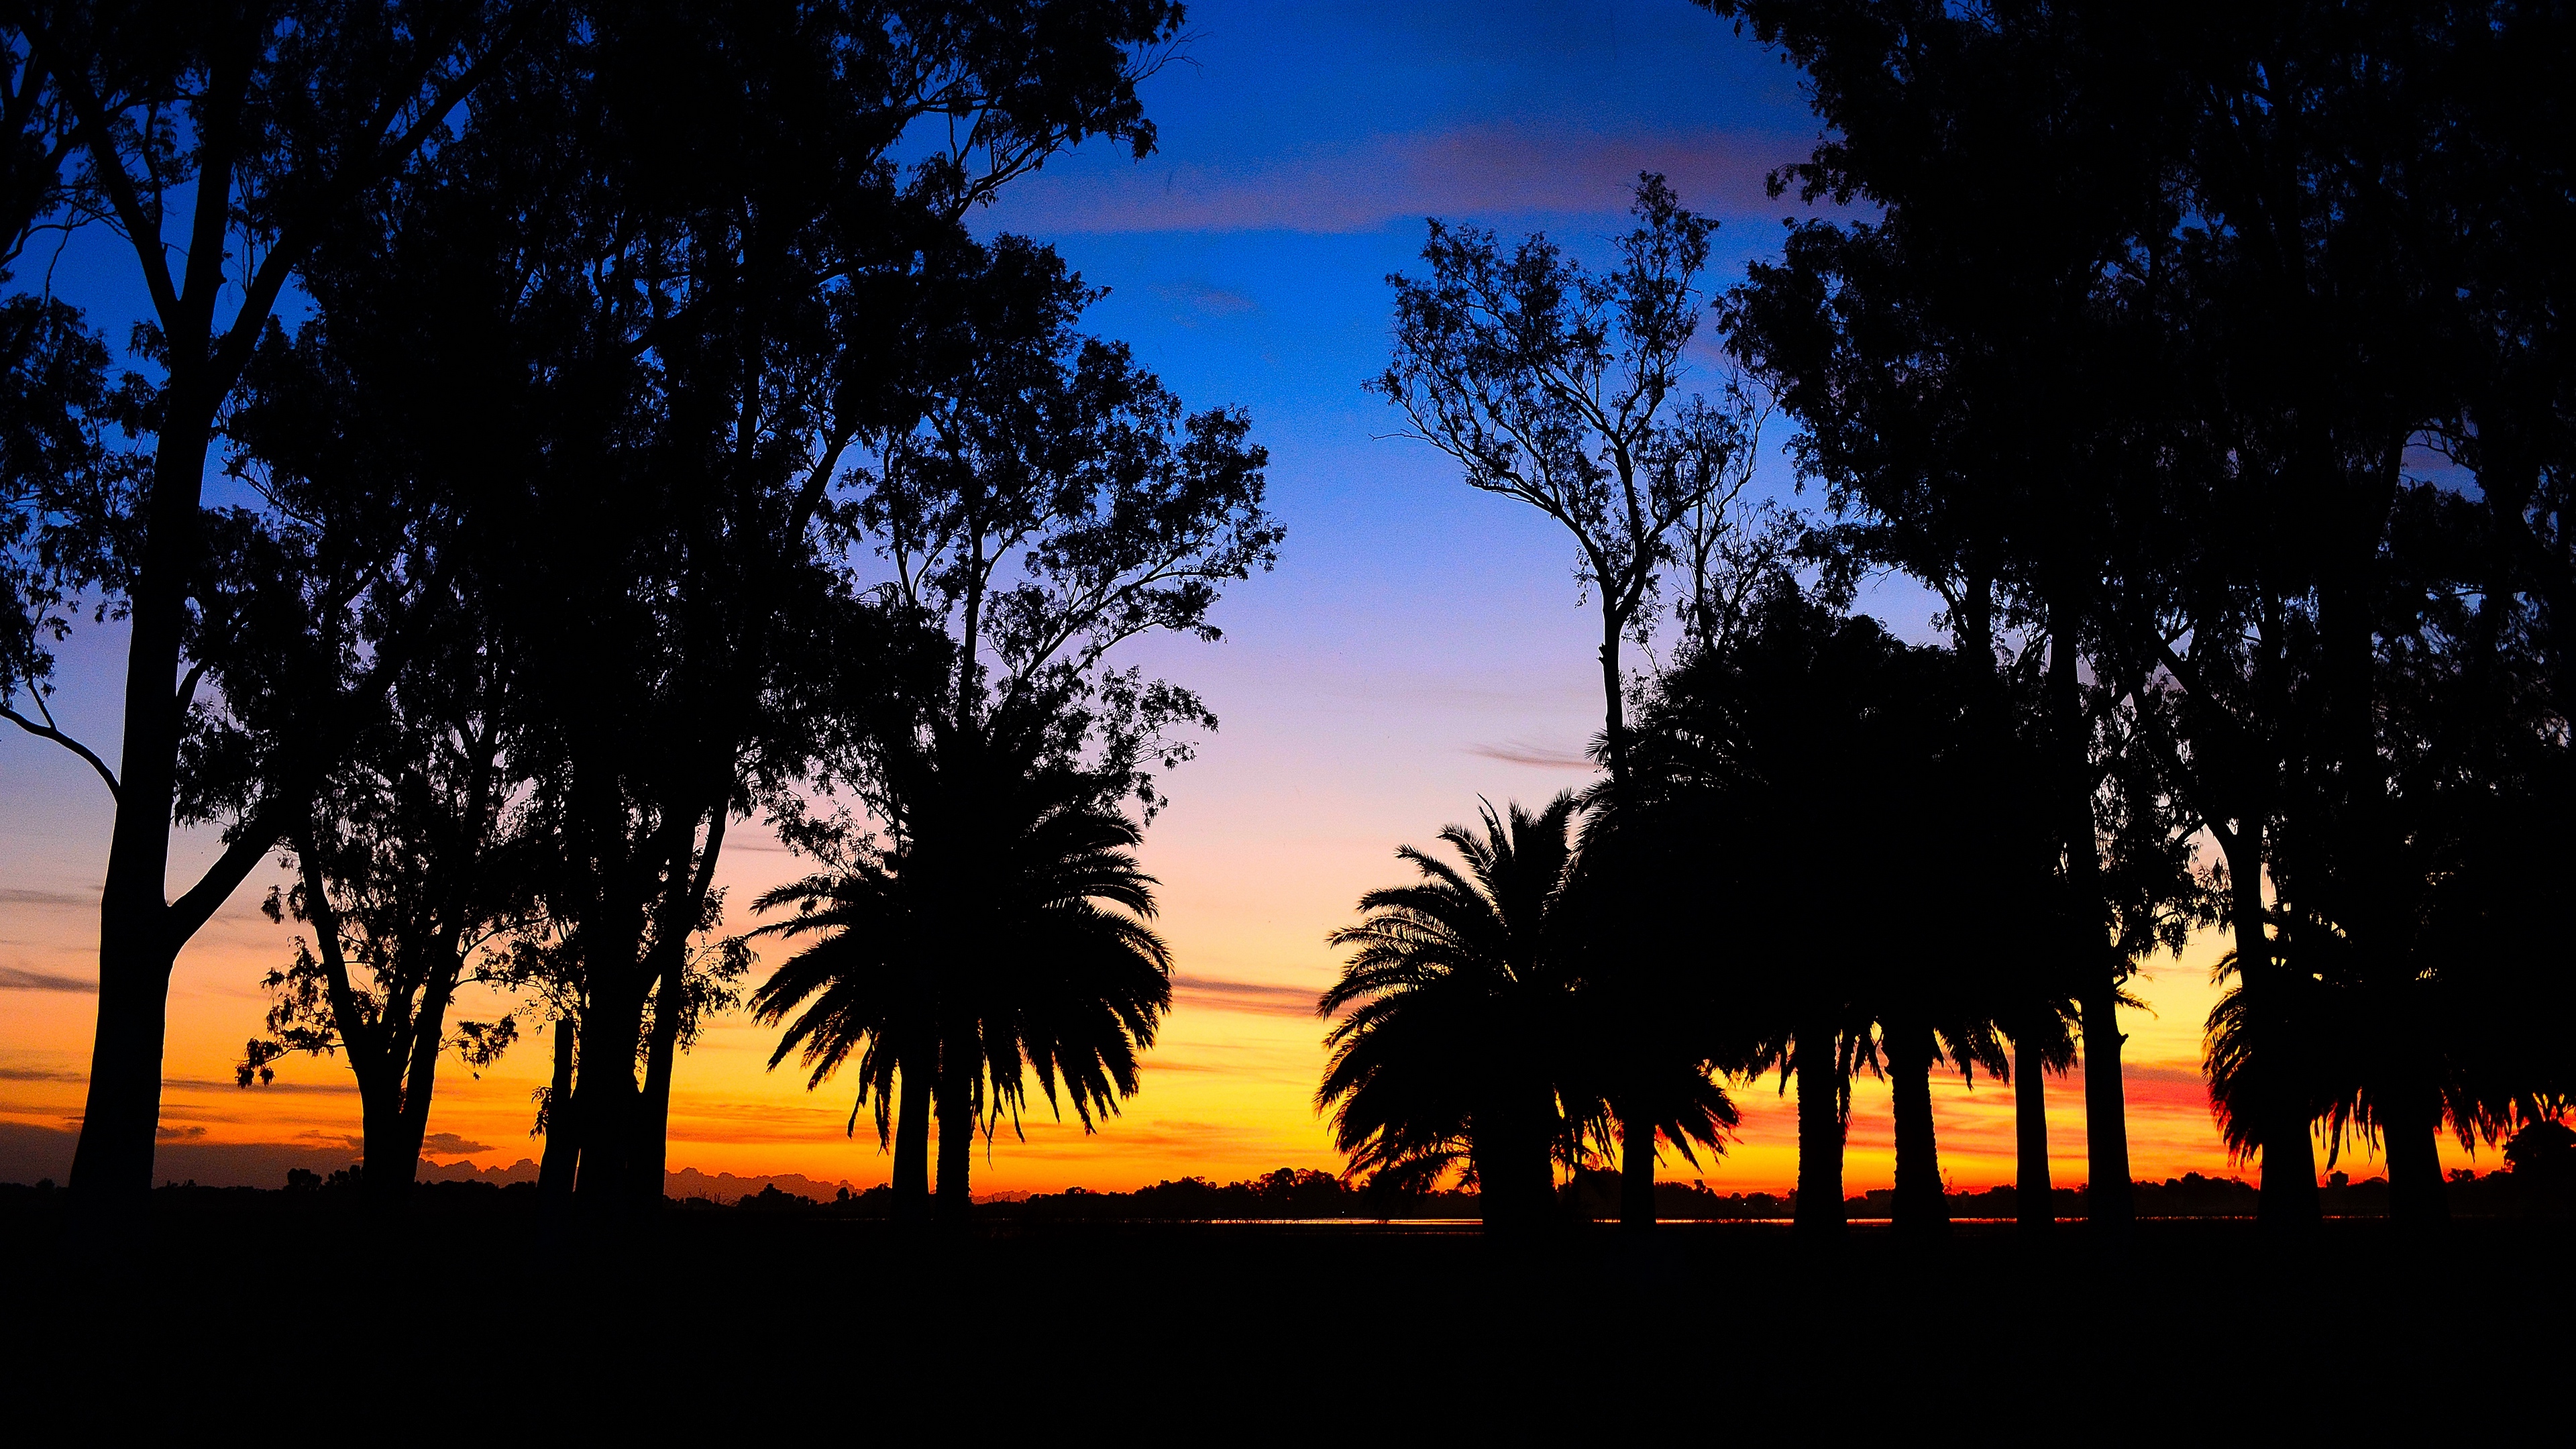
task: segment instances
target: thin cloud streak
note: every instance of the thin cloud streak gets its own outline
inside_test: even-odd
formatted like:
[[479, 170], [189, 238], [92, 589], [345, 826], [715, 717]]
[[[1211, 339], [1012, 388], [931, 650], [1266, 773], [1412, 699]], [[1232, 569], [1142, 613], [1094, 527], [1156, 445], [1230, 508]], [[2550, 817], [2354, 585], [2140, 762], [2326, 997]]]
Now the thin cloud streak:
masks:
[[1007, 194], [990, 211], [997, 226], [1046, 234], [1269, 231], [1352, 234], [1430, 215], [1615, 215], [1625, 210], [1638, 171], [1661, 171], [1698, 210], [1738, 216], [1770, 216], [1797, 204], [1766, 198], [1763, 178], [1778, 166], [1804, 159], [1810, 140], [1772, 132], [1711, 129], [1686, 132], [1590, 131], [1501, 124], [1425, 134], [1397, 134], [1315, 149], [1283, 159], [1232, 166], [1189, 162], [1039, 174]]
[[1501, 762], [1548, 769], [1577, 769], [1589, 773], [1598, 771], [1598, 763], [1587, 755], [1520, 740], [1512, 740], [1497, 744], [1476, 744], [1465, 747], [1468, 754]]
[[1175, 974], [1172, 981], [1177, 993], [1215, 1008], [1253, 1014], [1311, 1019], [1315, 1017], [1318, 992], [1303, 988]]
[[0, 965], [0, 991], [26, 991], [95, 994], [99, 988], [95, 980]]

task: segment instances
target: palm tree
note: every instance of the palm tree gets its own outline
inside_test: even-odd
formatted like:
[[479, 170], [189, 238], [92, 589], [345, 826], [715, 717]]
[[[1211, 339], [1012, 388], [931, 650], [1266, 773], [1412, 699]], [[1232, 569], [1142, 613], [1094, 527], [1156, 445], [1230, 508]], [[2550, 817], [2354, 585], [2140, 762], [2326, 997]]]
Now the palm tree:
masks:
[[1343, 1014], [1326, 1039], [1332, 1052], [1316, 1103], [1331, 1114], [1337, 1147], [1350, 1159], [1350, 1171], [1425, 1182], [1462, 1163], [1478, 1185], [1487, 1229], [1528, 1227], [1551, 1216], [1554, 1164], [1571, 1161], [1583, 1136], [1604, 1123], [1599, 1106], [1568, 1094], [1566, 1026], [1581, 1012], [1558, 910], [1576, 860], [1569, 833], [1576, 802], [1569, 791], [1535, 814], [1514, 803], [1502, 817], [1486, 804], [1479, 829], [1452, 824], [1439, 834], [1463, 861], [1463, 869], [1411, 845], [1396, 852], [1422, 876], [1416, 883], [1370, 891], [1361, 900], [1362, 922], [1333, 932], [1331, 944], [1355, 949], [1339, 981], [1319, 1002], [1319, 1015]]
[[774, 889], [758, 899], [756, 909], [765, 912], [796, 904], [796, 916], [761, 928], [756, 934], [818, 938], [787, 960], [753, 995], [750, 1006], [763, 1025], [777, 1025], [790, 1011], [797, 1012], [769, 1062], [774, 1069], [791, 1051], [799, 1052], [814, 1089], [858, 1053], [858, 1088], [848, 1129], [854, 1133], [858, 1113], [873, 1101], [880, 1148], [893, 1144], [894, 1215], [917, 1220], [928, 1211], [927, 1149], [932, 1080], [936, 1070], [935, 1030], [937, 958], [914, 931], [913, 898], [923, 892], [909, 871], [900, 843], [877, 858], [859, 858], [837, 873], [815, 875]]
[[[822, 935], [783, 966], [752, 998], [758, 1018], [771, 1025], [796, 1012], [770, 1063], [799, 1051], [815, 1086], [859, 1053], [857, 1110], [874, 1100], [881, 1144], [893, 1137], [897, 1215], [960, 1218], [967, 1212], [973, 1140], [1024, 1109], [1030, 1073], [1053, 1111], [1070, 1104], [1087, 1132], [1139, 1088], [1138, 1064], [1170, 1002], [1170, 952], [1145, 922], [1154, 914], [1153, 880], [1136, 865], [1140, 829], [1108, 799], [1100, 778], [1057, 764], [1025, 765], [1023, 753], [950, 738], [912, 762], [900, 832], [834, 871], [775, 889], [758, 902], [763, 911], [798, 904], [797, 916], [762, 929], [775, 935]], [[929, 1120], [940, 1122], [936, 1200], [927, 1184]]]

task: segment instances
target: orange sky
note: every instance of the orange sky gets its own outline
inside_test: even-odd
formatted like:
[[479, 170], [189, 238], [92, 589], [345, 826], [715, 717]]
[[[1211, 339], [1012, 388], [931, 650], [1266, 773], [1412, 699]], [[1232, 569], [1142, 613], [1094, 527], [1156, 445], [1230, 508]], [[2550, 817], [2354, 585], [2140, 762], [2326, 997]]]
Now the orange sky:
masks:
[[[1390, 841], [1327, 836], [1280, 842], [1232, 837], [1226, 811], [1183, 792], [1154, 835], [1148, 863], [1161, 877], [1183, 984], [1136, 1099], [1094, 1136], [1040, 1117], [1020, 1141], [1005, 1130], [976, 1168], [976, 1191], [1118, 1189], [1192, 1173], [1227, 1181], [1280, 1166], [1338, 1168], [1309, 1100], [1323, 1060], [1319, 1025], [1306, 1008], [1335, 967], [1322, 938], [1365, 884], [1391, 878]], [[289, 933], [256, 913], [258, 890], [247, 887], [184, 954], [173, 987], [164, 1135], [191, 1144], [258, 1143], [335, 1148], [354, 1143], [359, 1112], [344, 1066], [335, 1059], [288, 1058], [272, 1087], [244, 1090], [231, 1085], [231, 1066], [265, 1010], [257, 975], [282, 956]], [[885, 1180], [889, 1164], [869, 1135], [842, 1136], [851, 1102], [838, 1082], [808, 1093], [798, 1072], [764, 1069], [774, 1034], [738, 1014], [716, 1022], [679, 1072], [672, 1123], [671, 1165], [744, 1175], [789, 1173], [864, 1186]], [[2228, 1172], [2196, 1067], [2199, 1028], [2212, 997], [2206, 966], [2218, 943], [2205, 939], [2181, 962], [2160, 962], [2139, 986], [2154, 1012], [2127, 1012], [2129, 1129], [2137, 1177]], [[0, 991], [0, 1119], [48, 1128], [77, 1123], [94, 996], [77, 990]], [[432, 1121], [433, 1160], [502, 1168], [540, 1149], [528, 1135], [531, 1091], [540, 1084], [549, 1053], [540, 1037], [476, 1081], [451, 1061], [444, 1069]], [[1969, 1190], [2012, 1180], [2012, 1098], [2007, 1086], [1951, 1080], [1935, 1085], [1942, 1164], [1952, 1187]], [[22, 972], [93, 977], [94, 917], [76, 890], [17, 887], [0, 902], [0, 945]], [[1717, 1190], [1785, 1190], [1795, 1176], [1794, 1104], [1772, 1076], [1736, 1089], [1746, 1125], [1726, 1159], [1697, 1168], [1669, 1160], [1666, 1176], [1701, 1177]], [[1888, 1185], [1892, 1163], [1886, 1087], [1866, 1077], [1858, 1086], [1847, 1171], [1851, 1192]], [[2053, 1172], [2061, 1186], [2085, 1179], [2081, 1076], [2050, 1083]], [[736, 900], [788, 870], [791, 859], [774, 847], [731, 853]]]

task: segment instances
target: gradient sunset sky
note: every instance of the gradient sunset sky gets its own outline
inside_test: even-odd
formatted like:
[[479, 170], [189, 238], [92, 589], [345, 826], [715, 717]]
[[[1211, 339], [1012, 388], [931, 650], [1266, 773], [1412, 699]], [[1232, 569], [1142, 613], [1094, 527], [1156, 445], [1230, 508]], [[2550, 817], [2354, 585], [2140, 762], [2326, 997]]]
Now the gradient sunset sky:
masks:
[[[1246, 407], [1272, 457], [1272, 501], [1290, 531], [1278, 571], [1237, 587], [1217, 612], [1223, 644], [1153, 642], [1132, 661], [1202, 691], [1224, 725], [1166, 785], [1172, 800], [1145, 847], [1178, 963], [1177, 1002], [1129, 1107], [1094, 1136], [1039, 1115], [976, 1164], [977, 1191], [1130, 1187], [1187, 1173], [1232, 1179], [1281, 1166], [1340, 1168], [1310, 1102], [1324, 1057], [1313, 1002], [1338, 967], [1324, 940], [1365, 889], [1403, 878], [1392, 852], [1491, 801], [1536, 801], [1592, 778], [1581, 749], [1600, 718], [1593, 615], [1577, 602], [1571, 547], [1534, 511], [1468, 490], [1439, 454], [1394, 438], [1394, 414], [1358, 387], [1387, 357], [1390, 272], [1414, 266], [1426, 215], [1549, 234], [1592, 256], [1625, 226], [1625, 193], [1640, 168], [1665, 172], [1690, 206], [1724, 219], [1709, 282], [1722, 286], [1778, 244], [1787, 204], [1763, 198], [1762, 174], [1803, 154], [1815, 131], [1792, 70], [1682, 0], [1297, 3], [1192, 0], [1187, 54], [1144, 88], [1162, 149], [1142, 164], [1100, 147], [1058, 159], [977, 221], [1047, 240], [1107, 296], [1086, 325], [1128, 343], [1192, 405]], [[82, 1102], [95, 999], [96, 900], [110, 826], [105, 790], [70, 754], [10, 729], [0, 744], [0, 1180], [65, 1175]], [[166, 1068], [163, 1175], [276, 1185], [284, 1161], [348, 1160], [358, 1131], [358, 1099], [340, 1060], [291, 1057], [270, 1088], [235, 1089], [230, 1069], [266, 1010], [259, 975], [287, 958], [292, 932], [257, 913], [267, 875], [247, 884], [179, 959]], [[676, 1075], [671, 1165], [872, 1185], [889, 1174], [871, 1133], [844, 1138], [850, 1087], [764, 1066], [776, 1035], [738, 1014], [716, 1022]], [[2228, 1172], [2197, 1066], [2213, 939], [2138, 982], [2126, 1077], [2135, 1175]], [[477, 1081], [449, 1060], [430, 1123], [432, 1159], [504, 1167], [539, 1152], [528, 1125], [551, 1045], [538, 1036]], [[2012, 1181], [2012, 1093], [1998, 1083], [1935, 1084], [1943, 1167], [1957, 1189]], [[1774, 1078], [1742, 1086], [1743, 1139], [1722, 1161], [1663, 1168], [1723, 1191], [1786, 1188], [1794, 1173], [1793, 1111]], [[113, 759], [124, 639], [107, 627], [81, 633], [63, 653], [57, 715]], [[109, 251], [70, 253], [55, 283], [121, 337], [135, 297]], [[1861, 1082], [1849, 1162], [1851, 1191], [1887, 1185], [1892, 1164], [1884, 1086]], [[720, 877], [738, 903], [801, 869], [762, 829], [733, 833]], [[2050, 1084], [2056, 1182], [2084, 1180], [2080, 1077]], [[1937, 638], [1922, 591], [1890, 579], [1863, 601], [1907, 638]], [[212, 852], [202, 838], [177, 852], [188, 880]], [[1787, 496], [1792, 480], [1774, 453], [1761, 486]]]

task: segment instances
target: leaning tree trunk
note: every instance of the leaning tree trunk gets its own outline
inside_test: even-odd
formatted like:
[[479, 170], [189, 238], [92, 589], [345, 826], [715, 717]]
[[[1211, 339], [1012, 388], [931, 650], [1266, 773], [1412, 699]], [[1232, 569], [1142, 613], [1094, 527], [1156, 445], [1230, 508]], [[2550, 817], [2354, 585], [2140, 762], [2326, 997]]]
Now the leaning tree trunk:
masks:
[[2027, 1025], [2014, 1039], [2015, 1111], [2017, 1161], [2016, 1184], [2017, 1227], [2026, 1236], [2043, 1236], [2054, 1229], [2055, 1217], [2049, 1153], [2045, 1093], [2045, 1052], [2038, 1029]]
[[1926, 1239], [1946, 1235], [1950, 1224], [1939, 1170], [1930, 1084], [1933, 1044], [1931, 1029], [1909, 1020], [1892, 1027], [1888, 1041], [1893, 1102], [1896, 1159], [1893, 1199], [1894, 1230], [1909, 1239]]
[[1796, 1080], [1798, 1136], [1797, 1198], [1793, 1225], [1798, 1238], [1813, 1242], [1839, 1241], [1844, 1235], [1843, 1162], [1846, 1126], [1842, 1111], [1840, 1073], [1835, 1032], [1823, 1030], [1800, 1033], [1793, 1048], [1793, 1069]]

